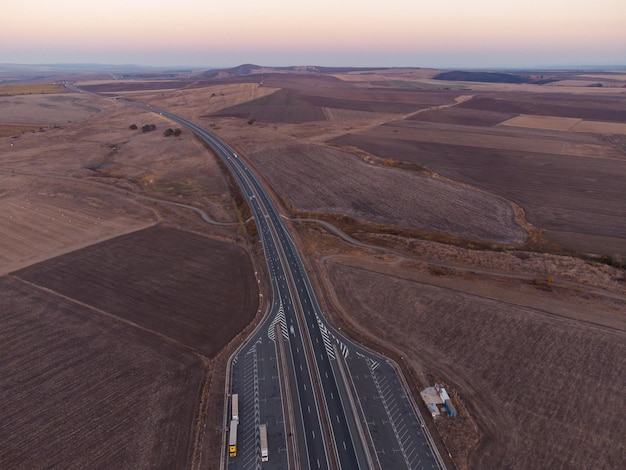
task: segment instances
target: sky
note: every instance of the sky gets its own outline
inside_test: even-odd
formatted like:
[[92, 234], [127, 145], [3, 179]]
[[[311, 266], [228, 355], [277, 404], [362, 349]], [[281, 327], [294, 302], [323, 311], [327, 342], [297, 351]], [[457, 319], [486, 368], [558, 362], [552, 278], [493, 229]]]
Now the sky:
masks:
[[372, 67], [495, 68], [542, 67], [584, 65], [626, 65], [626, 0], [317, 0], [313, 1], [285, 0], [2, 0], [0, 32], [0, 63], [37, 64], [68, 63], [127, 64], [176, 67], [229, 67], [247, 63], [276, 66], [301, 65]]

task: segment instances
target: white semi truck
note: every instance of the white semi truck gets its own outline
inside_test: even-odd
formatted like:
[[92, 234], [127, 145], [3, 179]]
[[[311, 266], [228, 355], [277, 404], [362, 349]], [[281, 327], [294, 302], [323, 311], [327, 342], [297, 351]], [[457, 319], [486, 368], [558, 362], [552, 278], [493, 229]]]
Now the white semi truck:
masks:
[[266, 424], [260, 424], [259, 429], [261, 448], [261, 461], [266, 463], [269, 459]]

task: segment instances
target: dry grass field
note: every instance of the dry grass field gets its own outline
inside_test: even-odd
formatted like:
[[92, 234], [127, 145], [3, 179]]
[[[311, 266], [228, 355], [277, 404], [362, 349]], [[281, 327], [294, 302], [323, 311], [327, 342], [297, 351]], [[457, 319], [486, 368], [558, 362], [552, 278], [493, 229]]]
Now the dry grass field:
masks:
[[[228, 184], [216, 161], [190, 133], [184, 133], [179, 137], [164, 137], [161, 132], [172, 124], [151, 114], [115, 105], [112, 101], [90, 99], [88, 106], [101, 106], [102, 112], [81, 121], [0, 140], [1, 169], [0, 216], [4, 229], [0, 238], [0, 274], [14, 269], [158, 222], [163, 216], [159, 208], [135, 195], [146, 196], [198, 205], [214, 219], [229, 222], [236, 221]], [[157, 123], [157, 131], [145, 133], [128, 129], [133, 124]], [[57, 116], [63, 119], [76, 119], [75, 111], [70, 104], [65, 112], [61, 110]], [[37, 107], [33, 102], [30, 107], [29, 115], [36, 115]], [[81, 102], [73, 107], [80, 109], [84, 106]]]
[[83, 120], [101, 111], [104, 103], [94, 102], [94, 98], [88, 98], [82, 95], [65, 93], [63, 94], [24, 95], [0, 97], [0, 118], [2, 123], [13, 124], [35, 124], [41, 126], [61, 125], [71, 121]]
[[[41, 180], [22, 177], [17, 179], [22, 188], [0, 198], [0, 224], [3, 228], [0, 238], [0, 276], [12, 271], [41, 260], [127, 232], [136, 230], [155, 223], [157, 217], [146, 209], [130, 204], [116, 195], [101, 201], [102, 193], [85, 186], [81, 195], [50, 185], [45, 189], [37, 190], [32, 186], [41, 184]], [[31, 185], [30, 191], [24, 191], [26, 185]]]
[[34, 125], [20, 124], [0, 124], [0, 138], [14, 136], [18, 136], [23, 133], [35, 131], [40, 130], [41, 126]]
[[35, 94], [51, 94], [63, 92], [65, 88], [62, 83], [57, 82], [53, 83], [49, 82], [43, 83], [24, 83], [0, 84], [0, 96]]
[[626, 123], [620, 123], [596, 121], [582, 121], [575, 126], [571, 129], [576, 132], [583, 132], [599, 134], [617, 134], [626, 135]]

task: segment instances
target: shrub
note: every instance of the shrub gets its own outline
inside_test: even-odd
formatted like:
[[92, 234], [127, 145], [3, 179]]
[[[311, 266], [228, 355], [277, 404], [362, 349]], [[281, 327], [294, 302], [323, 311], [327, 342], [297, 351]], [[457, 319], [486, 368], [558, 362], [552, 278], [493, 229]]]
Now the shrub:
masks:
[[163, 134], [165, 137], [172, 136], [180, 136], [182, 132], [182, 130], [178, 128], [174, 130], [174, 129], [169, 128], [165, 130]]

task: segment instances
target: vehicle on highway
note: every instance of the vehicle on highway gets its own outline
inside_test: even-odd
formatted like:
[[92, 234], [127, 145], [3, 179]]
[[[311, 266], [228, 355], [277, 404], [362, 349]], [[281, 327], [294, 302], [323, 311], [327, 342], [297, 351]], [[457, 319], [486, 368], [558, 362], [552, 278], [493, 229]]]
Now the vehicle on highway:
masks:
[[231, 420], [229, 431], [229, 457], [237, 457], [237, 434], [238, 420]]
[[260, 424], [259, 429], [261, 448], [261, 462], [265, 462], [269, 461], [269, 457], [267, 437], [267, 429], [266, 424]]
[[239, 417], [238, 394], [234, 394], [232, 395], [231, 406], [231, 420], [239, 421]]

